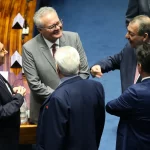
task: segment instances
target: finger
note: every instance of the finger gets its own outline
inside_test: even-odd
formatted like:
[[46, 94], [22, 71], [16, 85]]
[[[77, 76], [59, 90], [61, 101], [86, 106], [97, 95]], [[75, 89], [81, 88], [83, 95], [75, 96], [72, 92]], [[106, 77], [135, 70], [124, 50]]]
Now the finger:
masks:
[[5, 49], [3, 49], [4, 54], [7, 54], [9, 52]]

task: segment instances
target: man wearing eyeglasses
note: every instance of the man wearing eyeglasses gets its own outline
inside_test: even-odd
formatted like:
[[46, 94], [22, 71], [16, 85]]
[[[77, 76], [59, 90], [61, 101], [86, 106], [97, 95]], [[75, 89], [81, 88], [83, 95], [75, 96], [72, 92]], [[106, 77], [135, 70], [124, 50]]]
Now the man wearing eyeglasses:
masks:
[[59, 85], [60, 81], [56, 69], [54, 57], [56, 51], [59, 47], [66, 46], [71, 46], [77, 49], [79, 53], [80, 57], [80, 64], [81, 62], [79, 75], [84, 79], [88, 78], [89, 76], [89, 72], [87, 58], [83, 48], [78, 34], [76, 33], [71, 32], [67, 31], [63, 31], [63, 27], [62, 22], [59, 18], [56, 11], [53, 8], [49, 7], [41, 7], [35, 14], [33, 18], [35, 24], [37, 28], [40, 33], [35, 37], [23, 45], [23, 55], [22, 53], [23, 66], [24, 72], [28, 82], [31, 91], [30, 94], [30, 121], [37, 124], [39, 112], [41, 106], [44, 101], [56, 88]]
[[132, 19], [127, 28], [127, 32], [125, 36], [128, 41], [128, 42], [125, 46], [122, 51], [117, 54], [113, 55], [115, 56], [110, 56], [103, 60], [101, 60], [91, 67], [91, 73], [93, 76], [100, 77], [105, 73], [110, 71], [113, 70], [118, 69], [120, 70], [121, 84], [122, 88], [122, 92], [126, 90], [132, 84], [137, 82], [139, 78], [139, 74], [137, 68], [136, 49], [138, 46], [143, 44], [144, 43], [150, 43], [150, 18], [147, 16], [141, 15]]

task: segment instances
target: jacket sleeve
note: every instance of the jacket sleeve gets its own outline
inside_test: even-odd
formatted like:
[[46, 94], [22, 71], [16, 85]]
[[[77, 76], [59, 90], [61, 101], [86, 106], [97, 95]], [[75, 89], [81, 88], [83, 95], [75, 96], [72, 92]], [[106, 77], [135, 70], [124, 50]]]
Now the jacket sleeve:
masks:
[[36, 66], [36, 65], [33, 58], [32, 53], [27, 50], [26, 47], [23, 46], [23, 51], [22, 56], [23, 66], [24, 72], [28, 82], [30, 89], [36, 93], [40, 98], [44, 100], [47, 99], [50, 94], [54, 91], [51, 87], [47, 86], [43, 83], [42, 83], [37, 71]]
[[79, 74], [81, 78], [85, 79], [89, 78], [89, 74], [90, 75], [88, 63], [86, 55], [81, 42], [79, 35], [76, 33], [76, 39], [77, 49], [79, 53], [80, 57], [80, 70]]
[[120, 69], [120, 66], [122, 58], [123, 51], [120, 52], [120, 53], [113, 55], [115, 56], [110, 56], [105, 59], [99, 61], [92, 66], [96, 65], [100, 65], [101, 67], [102, 73], [105, 73], [116, 69]]
[[[0, 119], [2, 119], [7, 118], [11, 116], [15, 113], [18, 112], [23, 103], [24, 99], [22, 95], [20, 94], [15, 94], [15, 95], [11, 97], [5, 96], [1, 94], [0, 97]], [[4, 104], [1, 103], [4, 103], [4, 101], [10, 101]]]
[[138, 0], [129, 0], [128, 5], [128, 7], [126, 13], [126, 25], [127, 27], [131, 19], [139, 15], [140, 15], [139, 12], [139, 7]]
[[130, 87], [118, 98], [111, 101], [107, 103], [106, 107], [106, 111], [111, 114], [116, 116], [123, 117], [127, 117], [132, 114], [134, 113], [137, 100], [138, 100], [137, 97], [137, 93], [135, 89], [132, 86]]

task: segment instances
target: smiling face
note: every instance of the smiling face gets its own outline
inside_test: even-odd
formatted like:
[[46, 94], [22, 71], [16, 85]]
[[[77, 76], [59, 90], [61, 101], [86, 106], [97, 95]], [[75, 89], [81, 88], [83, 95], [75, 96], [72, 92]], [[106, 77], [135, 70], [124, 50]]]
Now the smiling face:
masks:
[[140, 35], [138, 34], [139, 28], [139, 23], [137, 22], [133, 22], [135, 23], [129, 23], [128, 27], [127, 28], [127, 32], [125, 37], [127, 38], [131, 46], [131, 47], [136, 48], [140, 45], [143, 44], [144, 40], [145, 42], [145, 36], [144, 35]]
[[47, 13], [42, 17], [40, 18], [43, 25], [42, 27], [38, 28], [39, 32], [48, 40], [54, 43], [56, 40], [62, 36], [62, 24], [58, 17], [58, 15], [54, 12], [52, 13]]

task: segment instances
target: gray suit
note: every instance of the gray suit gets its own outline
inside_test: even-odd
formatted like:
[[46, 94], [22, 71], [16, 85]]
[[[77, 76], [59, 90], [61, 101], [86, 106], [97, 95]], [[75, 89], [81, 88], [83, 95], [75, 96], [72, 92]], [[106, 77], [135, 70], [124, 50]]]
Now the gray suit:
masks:
[[[60, 80], [57, 74], [56, 69], [54, 58], [52, 56], [50, 50], [44, 40], [40, 33], [37, 36], [29, 41], [23, 45], [23, 52], [22, 56], [23, 62], [23, 66], [24, 72], [26, 77], [31, 91], [30, 94], [30, 116], [31, 122], [36, 123], [37, 123], [38, 120], [39, 110], [41, 106], [44, 101], [53, 91], [59, 84]], [[87, 59], [78, 34], [73, 32], [63, 31], [63, 34], [59, 42], [59, 47], [66, 46], [68, 45], [73, 47], [77, 49], [79, 53], [80, 57], [81, 65], [80, 76], [85, 79], [89, 77], [89, 71]]]
[[128, 25], [131, 19], [139, 15], [146, 15], [150, 17], [150, 0], [129, 0], [128, 5], [127, 11], [126, 14], [126, 25]]

